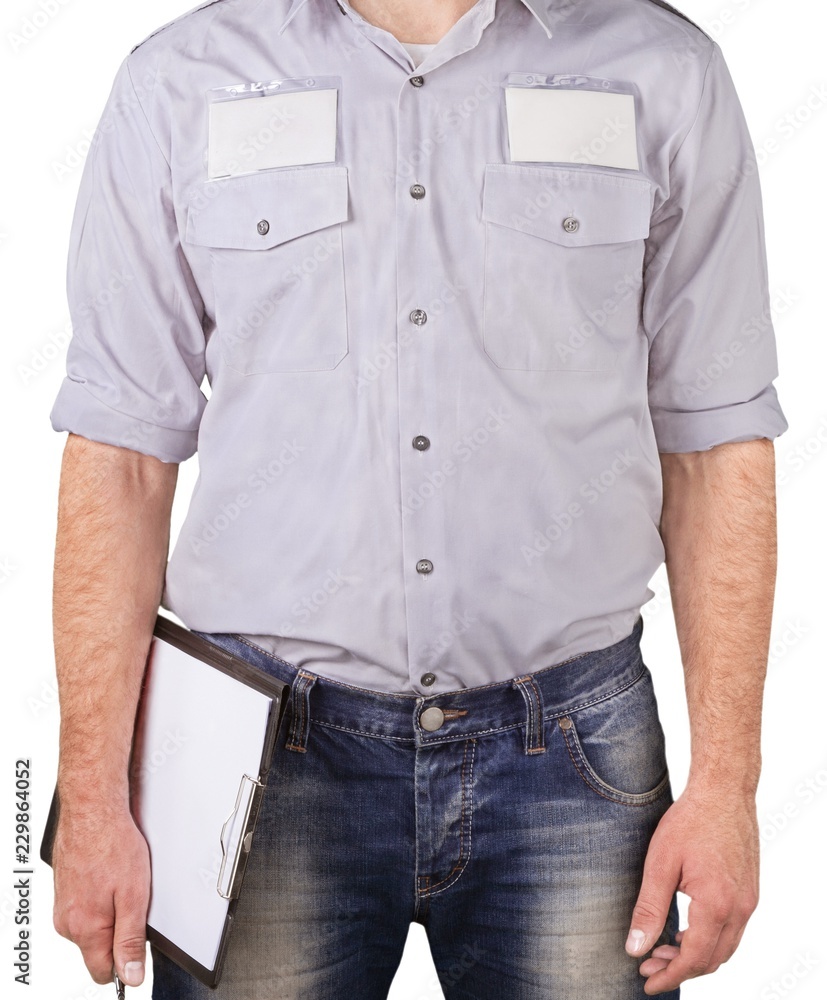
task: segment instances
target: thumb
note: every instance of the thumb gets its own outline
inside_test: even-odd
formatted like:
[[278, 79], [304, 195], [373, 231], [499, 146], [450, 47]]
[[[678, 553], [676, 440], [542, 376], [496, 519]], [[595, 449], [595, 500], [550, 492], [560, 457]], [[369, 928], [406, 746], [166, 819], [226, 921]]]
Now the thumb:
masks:
[[145, 971], [146, 939], [146, 925], [143, 913], [137, 910], [126, 911], [122, 910], [116, 915], [116, 922], [113, 949], [115, 971], [127, 986], [138, 986], [143, 982]]
[[645, 863], [641, 888], [633, 911], [630, 929], [625, 946], [627, 952], [634, 956], [641, 956], [648, 951], [659, 937], [665, 925], [672, 899], [680, 878], [680, 864], [670, 864], [668, 858], [663, 856], [652, 857], [651, 848]]

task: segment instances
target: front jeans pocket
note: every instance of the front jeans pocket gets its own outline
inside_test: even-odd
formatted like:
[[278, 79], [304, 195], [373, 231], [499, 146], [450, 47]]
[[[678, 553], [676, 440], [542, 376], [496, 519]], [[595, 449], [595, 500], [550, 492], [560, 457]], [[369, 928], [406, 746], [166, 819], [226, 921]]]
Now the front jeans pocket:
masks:
[[669, 788], [669, 775], [665, 750], [665, 738], [660, 720], [650, 671], [644, 665], [641, 673], [635, 681], [620, 691], [594, 704], [573, 710], [557, 719], [556, 724], [564, 742], [573, 772], [595, 793], [614, 802], [631, 806], [651, 804]]

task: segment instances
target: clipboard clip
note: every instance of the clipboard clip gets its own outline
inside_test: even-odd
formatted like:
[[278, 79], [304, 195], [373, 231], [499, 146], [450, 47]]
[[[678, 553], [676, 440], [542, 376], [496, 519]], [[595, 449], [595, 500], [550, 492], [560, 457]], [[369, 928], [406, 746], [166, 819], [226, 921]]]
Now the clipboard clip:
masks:
[[256, 790], [263, 787], [263, 782], [244, 773], [241, 779], [234, 808], [223, 825], [220, 837], [222, 856], [217, 882], [217, 893], [224, 899], [232, 899], [237, 890], [236, 878], [242, 853], [249, 851], [248, 827]]

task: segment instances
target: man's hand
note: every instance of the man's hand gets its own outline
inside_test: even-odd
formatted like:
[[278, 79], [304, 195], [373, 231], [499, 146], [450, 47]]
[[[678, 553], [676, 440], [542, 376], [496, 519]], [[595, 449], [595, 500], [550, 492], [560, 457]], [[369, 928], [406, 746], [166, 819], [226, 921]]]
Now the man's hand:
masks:
[[68, 816], [61, 810], [53, 854], [55, 886], [54, 925], [59, 934], [78, 945], [93, 980], [98, 984], [112, 983], [115, 970], [126, 985], [136, 986], [143, 982], [146, 946], [146, 921], [150, 889], [150, 859], [146, 842], [130, 815], [121, 813], [115, 816]]
[[[690, 897], [687, 928], [676, 935], [679, 946], [659, 945], [640, 966], [640, 973], [648, 978], [643, 988], [648, 996], [670, 991], [688, 979], [713, 972], [735, 952], [748, 920], [757, 906], [759, 891], [759, 835], [754, 796], [744, 792], [732, 792], [726, 785], [688, 786], [662, 818], [649, 844], [642, 885], [633, 914], [627, 950], [634, 957], [646, 954], [663, 929], [671, 899], [676, 888]], [[636, 930], [645, 936], [634, 948]]]

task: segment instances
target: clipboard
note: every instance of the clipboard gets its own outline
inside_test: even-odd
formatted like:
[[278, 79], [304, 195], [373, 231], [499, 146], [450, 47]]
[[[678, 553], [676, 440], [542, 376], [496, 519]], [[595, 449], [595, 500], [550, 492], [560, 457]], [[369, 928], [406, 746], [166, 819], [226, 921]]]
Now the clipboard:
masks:
[[[133, 816], [149, 847], [152, 875], [146, 940], [205, 985], [216, 987], [221, 975], [277, 737], [291, 686], [159, 614], [153, 631], [137, 710], [129, 768], [130, 803]], [[56, 787], [39, 851], [41, 859], [50, 865], [60, 806]]]

